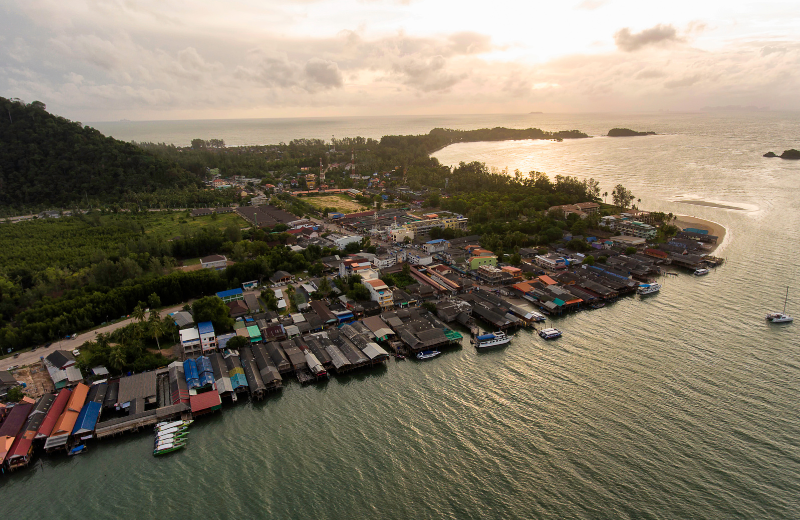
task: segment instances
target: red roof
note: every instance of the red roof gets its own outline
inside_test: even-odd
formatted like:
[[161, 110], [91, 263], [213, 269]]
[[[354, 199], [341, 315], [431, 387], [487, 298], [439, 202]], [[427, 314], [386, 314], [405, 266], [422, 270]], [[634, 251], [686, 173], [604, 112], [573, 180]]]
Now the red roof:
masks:
[[221, 406], [221, 400], [218, 392], [214, 390], [194, 395], [190, 395], [190, 402], [191, 410], [193, 414], [203, 413]]
[[72, 390], [64, 388], [58, 394], [40, 427], [37, 433], [37, 437], [42, 438], [49, 437], [57, 420], [63, 411], [70, 397], [71, 391]]

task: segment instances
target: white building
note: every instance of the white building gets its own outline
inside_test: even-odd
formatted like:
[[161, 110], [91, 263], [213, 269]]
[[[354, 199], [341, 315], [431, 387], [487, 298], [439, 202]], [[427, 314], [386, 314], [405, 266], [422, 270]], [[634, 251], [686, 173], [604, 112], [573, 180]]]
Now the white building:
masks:
[[361, 242], [362, 237], [358, 235], [351, 235], [343, 236], [335, 235], [331, 235], [327, 238], [332, 241], [335, 246], [340, 249], [344, 249], [348, 244], [356, 242]]
[[201, 267], [205, 269], [207, 268], [220, 270], [221, 269], [225, 269], [227, 265], [227, 258], [222, 255], [211, 255], [206, 257], [201, 258]]
[[627, 220], [616, 223], [616, 231], [622, 235], [626, 235], [646, 239], [654, 239], [657, 233], [657, 229], [653, 226], [638, 221]]
[[566, 263], [565, 259], [561, 256], [553, 254], [546, 255], [536, 255], [535, 260], [536, 264], [542, 267], [547, 268], [553, 270], [558, 269], [562, 269], [566, 267]]
[[372, 264], [375, 269], [382, 269], [390, 267], [397, 263], [397, 258], [395, 254], [387, 254], [379, 256], [375, 256], [372, 260]]
[[371, 300], [375, 301], [380, 305], [382, 309], [388, 309], [393, 307], [393, 293], [383, 281], [379, 279], [370, 279], [362, 281], [369, 291], [371, 296]]
[[198, 329], [193, 327], [185, 329], [179, 331], [181, 344], [185, 355], [188, 357], [192, 357], [198, 355], [202, 352], [202, 348]]
[[203, 353], [217, 349], [217, 342], [213, 324], [209, 321], [198, 323], [197, 328], [198, 336], [199, 334], [200, 343]]
[[437, 239], [426, 242], [423, 246], [426, 252], [430, 254], [446, 251], [450, 247], [450, 243], [444, 239]]

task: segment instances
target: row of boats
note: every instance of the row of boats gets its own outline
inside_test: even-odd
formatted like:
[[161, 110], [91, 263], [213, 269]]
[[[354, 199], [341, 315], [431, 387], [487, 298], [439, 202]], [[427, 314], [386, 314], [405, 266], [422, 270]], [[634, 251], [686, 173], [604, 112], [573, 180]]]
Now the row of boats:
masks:
[[153, 455], [156, 456], [167, 454], [184, 448], [188, 442], [188, 426], [194, 421], [190, 420], [181, 420], [179, 421], [166, 422], [158, 423], [155, 427], [155, 438]]

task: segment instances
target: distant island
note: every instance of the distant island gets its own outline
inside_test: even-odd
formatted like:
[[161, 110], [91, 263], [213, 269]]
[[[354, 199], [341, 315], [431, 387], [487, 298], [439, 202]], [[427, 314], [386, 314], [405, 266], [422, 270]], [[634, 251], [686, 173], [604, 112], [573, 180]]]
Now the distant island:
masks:
[[779, 157], [783, 159], [796, 160], [800, 160], [800, 151], [794, 149], [785, 150], [780, 156], [770, 151], [763, 155], [763, 157], [770, 158]]
[[543, 114], [543, 112], [539, 111], [531, 111], [533, 112], [529, 112], [529, 114]]
[[608, 137], [622, 137], [637, 136], [656, 135], [656, 133], [651, 131], [641, 132], [636, 131], [626, 128], [612, 128], [608, 133]]

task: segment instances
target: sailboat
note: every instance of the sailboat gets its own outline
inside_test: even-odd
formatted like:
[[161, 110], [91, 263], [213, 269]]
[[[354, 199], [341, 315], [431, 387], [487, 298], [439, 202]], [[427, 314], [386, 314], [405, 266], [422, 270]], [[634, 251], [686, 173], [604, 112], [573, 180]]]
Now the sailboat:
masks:
[[792, 322], [794, 319], [786, 314], [786, 307], [788, 300], [788, 296], [789, 288], [787, 285], [787, 289], [783, 311], [778, 313], [770, 313], [766, 315], [766, 321], [773, 323], [785, 323]]

